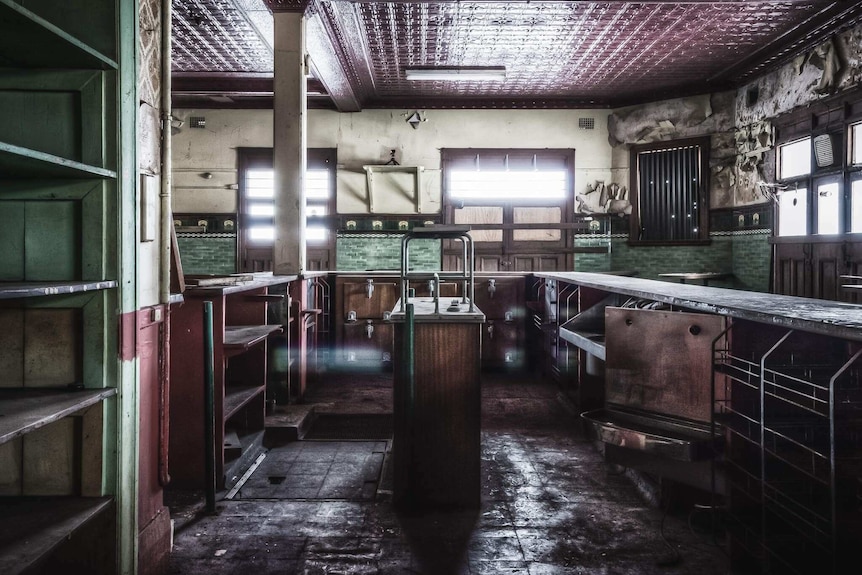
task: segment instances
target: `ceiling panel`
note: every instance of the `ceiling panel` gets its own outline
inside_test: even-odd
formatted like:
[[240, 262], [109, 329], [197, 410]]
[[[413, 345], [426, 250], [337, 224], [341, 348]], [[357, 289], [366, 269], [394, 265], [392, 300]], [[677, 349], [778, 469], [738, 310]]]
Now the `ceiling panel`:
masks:
[[[347, 111], [375, 107], [611, 107], [687, 94], [705, 93], [736, 86], [781, 63], [795, 52], [860, 19], [861, 3], [814, 0], [761, 1], [757, 0], [616, 2], [567, 2], [417, 1], [376, 2], [367, 0], [175, 0], [174, 73], [192, 77], [216, 73], [272, 75], [272, 20], [268, 10], [301, 10], [307, 6], [310, 57], [318, 65], [318, 89], [329, 92], [325, 105]], [[506, 66], [505, 81], [407, 81], [404, 69], [413, 66]]]

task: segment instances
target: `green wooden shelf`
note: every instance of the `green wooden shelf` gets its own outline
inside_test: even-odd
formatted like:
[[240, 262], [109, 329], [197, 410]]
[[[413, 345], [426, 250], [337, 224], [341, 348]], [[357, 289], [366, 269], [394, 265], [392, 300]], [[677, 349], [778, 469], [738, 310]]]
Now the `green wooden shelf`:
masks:
[[109, 289], [116, 287], [117, 281], [106, 280], [101, 281], [41, 282], [0, 282], [0, 300], [7, 299], [15, 299], [33, 297], [40, 297], [65, 294], [71, 294]]
[[29, 149], [4, 142], [0, 142], [0, 179], [19, 178], [63, 178], [86, 179], [95, 178], [114, 179], [117, 175], [115, 171], [85, 164], [50, 154]]
[[0, 391], [0, 444], [21, 436], [66, 417], [116, 394], [116, 388], [76, 390], [26, 388], [5, 388]]
[[61, 67], [73, 68], [117, 69], [118, 65], [115, 61], [25, 8], [11, 0], [0, 0], [0, 21], [3, 25], [3, 32], [0, 36], [0, 61], [16, 66], [55, 68]]

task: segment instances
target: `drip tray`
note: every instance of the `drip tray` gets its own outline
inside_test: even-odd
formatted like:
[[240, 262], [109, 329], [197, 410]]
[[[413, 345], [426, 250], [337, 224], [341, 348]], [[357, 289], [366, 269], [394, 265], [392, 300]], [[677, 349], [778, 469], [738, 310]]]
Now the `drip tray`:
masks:
[[682, 461], [695, 461], [713, 458], [721, 444], [721, 437], [711, 433], [708, 425], [668, 417], [656, 414], [644, 414], [608, 409], [600, 409], [582, 413], [581, 417], [592, 425], [601, 441], [605, 443]]

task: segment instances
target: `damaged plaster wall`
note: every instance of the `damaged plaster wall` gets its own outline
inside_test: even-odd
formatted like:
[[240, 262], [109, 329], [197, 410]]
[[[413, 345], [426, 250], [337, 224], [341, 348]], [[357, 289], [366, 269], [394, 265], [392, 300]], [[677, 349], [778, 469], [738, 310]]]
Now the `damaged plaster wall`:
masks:
[[774, 182], [774, 139], [773, 118], [862, 83], [862, 23], [828, 39], [811, 50], [796, 56], [793, 60], [735, 91], [669, 100], [615, 110], [608, 120], [609, 142], [613, 148], [613, 169], [625, 170], [629, 169], [628, 150], [630, 145], [708, 135], [712, 137], [710, 203], [712, 208], [737, 207], [766, 201], [756, 185], [760, 181]]
[[[711, 166], [713, 173], [710, 193], [711, 207], [727, 207], [731, 201], [725, 168], [733, 163], [735, 157], [734, 122], [735, 92], [723, 92], [657, 102], [615, 110], [608, 120], [609, 142], [616, 152], [612, 156], [615, 162], [624, 161], [628, 169], [628, 150], [631, 145], [702, 136], [712, 135]], [[622, 167], [614, 164], [614, 168]]]

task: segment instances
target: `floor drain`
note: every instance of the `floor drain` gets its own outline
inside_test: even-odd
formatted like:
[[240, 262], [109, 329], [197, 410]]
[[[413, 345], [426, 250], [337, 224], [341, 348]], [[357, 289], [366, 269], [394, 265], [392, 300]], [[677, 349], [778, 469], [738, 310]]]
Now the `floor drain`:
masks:
[[286, 477], [284, 476], [270, 476], [269, 475], [268, 480], [270, 484], [277, 485], [281, 484], [285, 481]]

